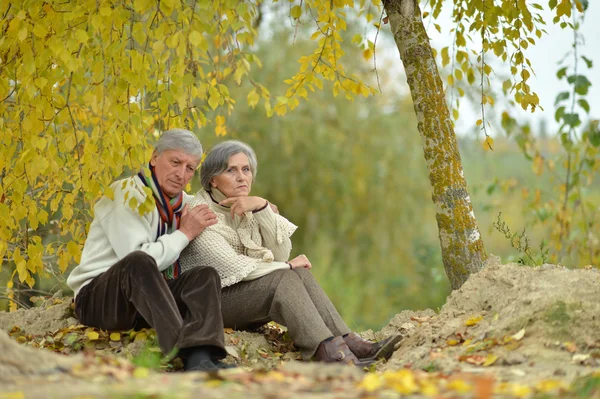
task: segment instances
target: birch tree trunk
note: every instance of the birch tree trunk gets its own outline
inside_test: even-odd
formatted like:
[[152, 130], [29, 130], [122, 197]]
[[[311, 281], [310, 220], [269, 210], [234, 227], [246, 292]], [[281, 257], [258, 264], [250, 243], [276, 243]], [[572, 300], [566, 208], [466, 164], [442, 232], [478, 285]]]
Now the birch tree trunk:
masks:
[[466, 184], [456, 138], [445, 97], [444, 89], [429, 40], [422, 21], [420, 9], [416, 0], [385, 0], [384, 4], [391, 28], [405, 69], [417, 119], [433, 193], [432, 199], [436, 207], [436, 215], [444, 267], [453, 289], [459, 288], [466, 280], [470, 274], [480, 270], [486, 257], [483, 242], [479, 231]]

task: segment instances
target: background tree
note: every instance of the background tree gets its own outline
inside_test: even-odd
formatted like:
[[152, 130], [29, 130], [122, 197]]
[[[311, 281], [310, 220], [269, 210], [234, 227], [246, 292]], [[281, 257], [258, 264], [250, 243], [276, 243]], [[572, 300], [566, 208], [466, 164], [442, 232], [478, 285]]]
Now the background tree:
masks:
[[390, 24], [407, 76], [417, 118], [419, 133], [421, 134], [425, 158], [429, 171], [429, 177], [433, 191], [432, 198], [436, 208], [436, 216], [444, 266], [453, 289], [457, 289], [465, 282], [469, 275], [481, 269], [486, 258], [483, 242], [477, 223], [467, 188], [458, 146], [445, 96], [445, 92], [432, 49], [422, 21], [420, 9], [417, 2], [412, 0], [387, 0], [384, 4]]

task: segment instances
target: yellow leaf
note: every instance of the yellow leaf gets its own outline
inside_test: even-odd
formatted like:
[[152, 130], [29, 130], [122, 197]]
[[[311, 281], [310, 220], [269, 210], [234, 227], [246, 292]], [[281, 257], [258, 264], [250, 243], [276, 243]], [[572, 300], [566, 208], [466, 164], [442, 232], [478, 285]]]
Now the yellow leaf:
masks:
[[419, 386], [417, 384], [414, 373], [410, 370], [406, 369], [400, 369], [402, 370], [386, 372], [382, 375], [385, 381], [385, 385], [389, 387], [402, 394], [411, 394], [416, 392], [419, 390]]
[[121, 338], [120, 333], [116, 332], [114, 332], [110, 334], [110, 340], [113, 341], [120, 341]]
[[459, 341], [455, 339], [449, 339], [445, 342], [450, 346], [454, 346], [458, 345]]
[[483, 123], [482, 119], [478, 119], [476, 122], [476, 126], [478, 126], [482, 125], [482, 121]]
[[147, 338], [147, 334], [144, 332], [139, 332], [139, 333], [135, 335], [135, 337], [134, 341], [145, 341]]
[[493, 138], [492, 138], [488, 136], [485, 140], [482, 145], [484, 150], [486, 151], [493, 150], [493, 146], [494, 142]]
[[463, 78], [463, 74], [461, 70], [460, 69], [456, 69], [454, 73], [454, 75], [456, 78], [456, 80], [462, 80]]
[[515, 334], [511, 336], [511, 338], [517, 341], [520, 341], [525, 335], [525, 329], [521, 329], [520, 331]]
[[148, 368], [144, 367], [136, 367], [133, 373], [133, 377], [141, 379], [146, 378], [148, 377], [150, 373]]
[[486, 358], [483, 364], [484, 367], [486, 367], [490, 366], [496, 362], [498, 358], [496, 355], [490, 353]]
[[191, 44], [202, 49], [205, 49], [207, 45], [206, 40], [203, 35], [199, 32], [198, 31], [194, 31], [190, 33], [189, 40]]
[[371, 59], [373, 55], [373, 51], [369, 48], [368, 48], [363, 51], [363, 57], [365, 60], [369, 60]]
[[542, 156], [538, 154], [535, 155], [533, 163], [532, 168], [535, 174], [539, 176], [543, 173], [544, 164], [544, 160]]
[[458, 379], [453, 379], [455, 380], [450, 381], [447, 386], [448, 389], [459, 393], [468, 393], [472, 390], [472, 386], [466, 382], [462, 380]]
[[483, 316], [479, 315], [481, 316], [474, 316], [468, 319], [465, 323], [466, 326], [472, 326], [476, 325], [481, 321], [483, 320]]
[[315, 31], [310, 37], [310, 40], [315, 40], [323, 35], [324, 34], [320, 31], [319, 30]]
[[383, 382], [381, 376], [373, 373], [368, 373], [364, 378], [359, 385], [360, 388], [368, 392], [372, 392], [375, 391], [380, 388], [383, 384]]
[[441, 52], [442, 60], [442, 66], [444, 66], [448, 65], [450, 61], [449, 54], [449, 47], [444, 47]]
[[531, 388], [528, 387], [524, 385], [513, 384], [510, 388], [509, 393], [519, 398], [525, 398], [530, 396], [531, 392]]
[[31, 289], [35, 284], [35, 280], [30, 273], [26, 279], [25, 278], [25, 282]]
[[211, 94], [208, 101], [209, 105], [213, 110], [217, 108], [219, 104], [219, 98], [218, 94], [217, 96]]
[[146, 11], [154, 2], [151, 0], [135, 0], [134, 3], [134, 8], [136, 11], [141, 13]]
[[543, 393], [547, 393], [561, 388], [566, 388], [564, 383], [560, 381], [556, 380], [543, 380], [536, 384], [536, 389], [541, 392]]
[[19, 391], [15, 391], [11, 392], [8, 392], [0, 394], [0, 399], [25, 399], [25, 395], [23, 392]]
[[99, 333], [94, 331], [91, 331], [86, 334], [86, 335], [89, 339], [90, 340], [95, 340], [99, 339]]
[[79, 246], [73, 241], [69, 241], [67, 245], [67, 252], [74, 258], [80, 255]]
[[18, 38], [20, 41], [24, 41], [27, 37], [28, 31], [27, 32], [27, 27], [22, 27], [18, 34]]
[[302, 10], [300, 6], [295, 6], [291, 8], [290, 14], [292, 18], [297, 19], [302, 15]]
[[260, 97], [255, 88], [248, 94], [247, 99], [248, 105], [252, 108], [254, 108], [258, 103], [260, 99]]

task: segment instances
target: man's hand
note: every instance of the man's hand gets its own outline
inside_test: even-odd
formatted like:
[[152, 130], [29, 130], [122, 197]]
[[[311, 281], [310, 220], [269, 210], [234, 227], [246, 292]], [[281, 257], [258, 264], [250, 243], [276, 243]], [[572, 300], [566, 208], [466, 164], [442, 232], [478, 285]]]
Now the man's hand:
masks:
[[312, 267], [311, 263], [310, 262], [307, 257], [303, 254], [287, 262], [292, 266], [292, 269], [301, 268], [311, 269]]
[[179, 230], [185, 234], [188, 238], [191, 241], [203, 232], [205, 228], [213, 225], [217, 223], [217, 217], [215, 213], [209, 209], [208, 205], [203, 204], [195, 207], [190, 211], [187, 204], [186, 204], [183, 209], [180, 221]]
[[231, 197], [227, 198], [220, 202], [219, 201], [219, 205], [226, 206], [230, 206], [230, 210], [232, 219], [234, 218], [234, 215], [243, 216], [245, 212], [255, 211], [264, 207], [267, 205], [268, 201], [260, 197], [250, 196], [240, 196], [238, 197]]

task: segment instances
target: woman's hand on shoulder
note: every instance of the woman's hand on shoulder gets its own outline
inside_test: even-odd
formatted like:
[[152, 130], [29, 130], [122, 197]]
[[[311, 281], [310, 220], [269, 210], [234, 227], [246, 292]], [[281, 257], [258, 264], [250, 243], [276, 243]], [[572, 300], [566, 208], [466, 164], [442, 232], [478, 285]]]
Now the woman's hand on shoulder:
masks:
[[311, 269], [313, 267], [307, 257], [303, 254], [302, 254], [287, 262], [291, 265], [292, 269], [301, 268]]
[[241, 196], [237, 197], [230, 197], [223, 200], [219, 202], [219, 205], [226, 206], [230, 206], [230, 211], [232, 219], [234, 218], [234, 215], [243, 216], [245, 212], [250, 212], [259, 210], [267, 206], [268, 202], [266, 199], [260, 197], [252, 196]]

